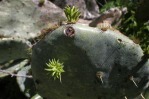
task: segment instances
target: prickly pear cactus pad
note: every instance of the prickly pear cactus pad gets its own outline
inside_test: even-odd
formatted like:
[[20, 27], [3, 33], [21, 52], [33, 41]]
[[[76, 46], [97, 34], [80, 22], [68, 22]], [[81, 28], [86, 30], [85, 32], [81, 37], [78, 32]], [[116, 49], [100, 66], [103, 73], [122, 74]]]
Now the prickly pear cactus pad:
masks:
[[[114, 30], [109, 30], [103, 31], [97, 28], [93, 28], [85, 26], [78, 24], [71, 25], [65, 25], [60, 27], [51, 33], [50, 33], [42, 40], [33, 47], [32, 60], [32, 70], [33, 76], [36, 86], [38, 92], [43, 98], [48, 99], [126, 99], [126, 98], [130, 99], [139, 98], [145, 96], [146, 89], [148, 88], [149, 64], [148, 58], [144, 55], [142, 50], [138, 44], [136, 44], [128, 38], [122, 34]], [[64, 68], [63, 68], [65, 72], [61, 72], [61, 83], [59, 79], [54, 79], [51, 71], [46, 71], [47, 67], [47, 63], [52, 59], [59, 60], [60, 63], [63, 63]]]
[[[30, 97], [36, 94], [35, 89], [35, 88], [34, 84], [33, 79], [31, 79], [23, 77], [17, 77], [16, 79], [20, 89], [25, 95], [25, 96], [29, 98]], [[26, 75], [26, 76], [30, 74], [31, 66], [30, 65], [22, 68], [21, 69], [17, 74], [20, 75]]]
[[26, 39], [16, 38], [1, 38], [0, 41], [0, 54], [1, 52], [0, 57], [0, 63], [2, 63], [7, 62], [11, 60], [24, 59], [29, 58], [29, 51], [31, 48], [31, 44], [30, 42], [25, 40]]
[[[39, 4], [41, 0], [1, 0], [0, 3], [0, 37], [1, 35], [5, 36], [18, 37], [25, 38], [30, 39], [28, 38], [33, 38], [39, 35], [38, 33], [40, 33], [41, 29], [46, 28], [48, 23], [55, 22], [59, 20], [64, 19], [63, 10], [58, 7], [47, 0], [42, 0], [43, 2], [43, 7], [39, 6]], [[56, 16], [57, 18], [57, 19], [55, 18]], [[44, 2], [45, 1], [47, 2]]]

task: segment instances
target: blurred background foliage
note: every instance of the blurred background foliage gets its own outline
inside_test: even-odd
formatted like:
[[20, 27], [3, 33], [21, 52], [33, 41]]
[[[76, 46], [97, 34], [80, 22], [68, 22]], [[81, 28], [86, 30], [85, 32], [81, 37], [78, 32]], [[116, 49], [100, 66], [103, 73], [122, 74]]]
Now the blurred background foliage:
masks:
[[[149, 13], [147, 11], [149, 8], [147, 5], [149, 4], [149, 1], [145, 0], [111, 0], [105, 1], [107, 0], [102, 0], [102, 5], [100, 4], [101, 0], [98, 0], [97, 2], [100, 7], [100, 11], [102, 14], [105, 10], [106, 11], [111, 8], [116, 7], [120, 8], [125, 7], [127, 7], [128, 11], [127, 13], [122, 19], [121, 25], [117, 27], [119, 30], [135, 42], [135, 43], [140, 44], [145, 53], [148, 53], [149, 55], [149, 16], [148, 18], [144, 17], [149, 15]], [[145, 16], [144, 14], [145, 12]]]

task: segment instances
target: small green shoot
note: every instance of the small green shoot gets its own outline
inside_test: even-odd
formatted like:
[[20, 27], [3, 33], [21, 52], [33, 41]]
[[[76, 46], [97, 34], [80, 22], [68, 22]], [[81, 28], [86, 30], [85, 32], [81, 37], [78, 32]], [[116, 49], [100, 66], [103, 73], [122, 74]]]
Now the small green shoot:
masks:
[[60, 63], [59, 60], [57, 60], [53, 59], [48, 61], [50, 62], [45, 64], [49, 67], [44, 70], [49, 71], [52, 73], [52, 77], [54, 77], [54, 81], [56, 79], [60, 79], [60, 83], [61, 81], [61, 73], [65, 72], [63, 68], [64, 67], [63, 63]]
[[67, 18], [67, 23], [75, 23], [79, 20], [80, 14], [79, 9], [74, 6], [70, 7], [71, 6], [66, 6], [64, 9], [65, 14]]

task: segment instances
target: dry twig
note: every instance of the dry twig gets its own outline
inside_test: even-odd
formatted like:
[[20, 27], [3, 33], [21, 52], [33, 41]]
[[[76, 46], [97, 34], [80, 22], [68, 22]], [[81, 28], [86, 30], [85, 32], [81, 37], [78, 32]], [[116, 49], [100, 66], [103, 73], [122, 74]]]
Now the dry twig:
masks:
[[1, 70], [0, 68], [0, 72], [5, 73], [9, 75], [11, 75], [11, 77], [20, 77], [29, 78], [33, 78], [32, 75], [22, 75], [14, 74], [8, 71], [4, 70]]

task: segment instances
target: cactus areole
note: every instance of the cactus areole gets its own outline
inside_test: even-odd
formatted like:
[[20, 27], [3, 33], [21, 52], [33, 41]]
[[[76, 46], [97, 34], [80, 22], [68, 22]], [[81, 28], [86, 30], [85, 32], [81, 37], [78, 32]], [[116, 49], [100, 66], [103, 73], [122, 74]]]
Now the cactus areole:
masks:
[[[90, 27], [78, 24], [71, 25], [65, 25], [60, 27], [47, 35], [44, 39], [39, 42], [33, 47], [32, 60], [32, 71], [37, 90], [42, 97], [46, 99], [127, 99], [125, 98], [132, 99], [142, 99], [148, 95], [148, 89], [149, 67], [149, 63], [148, 58], [144, 55], [142, 50], [139, 45], [135, 43], [127, 37], [120, 33], [114, 30], [110, 30], [102, 31], [101, 29], [95, 28]], [[53, 79], [52, 73], [45, 70], [47, 68], [46, 63], [53, 59], [58, 60], [63, 64], [63, 68], [65, 72], [61, 73], [61, 82], [57, 79]]]

